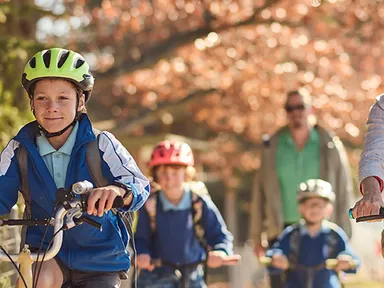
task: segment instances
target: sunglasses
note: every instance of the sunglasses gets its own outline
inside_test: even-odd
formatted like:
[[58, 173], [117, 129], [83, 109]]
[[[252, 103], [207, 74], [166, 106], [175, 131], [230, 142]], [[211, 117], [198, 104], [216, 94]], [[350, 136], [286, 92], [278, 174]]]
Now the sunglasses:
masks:
[[294, 110], [298, 110], [302, 111], [307, 107], [303, 104], [298, 104], [300, 105], [291, 106], [287, 105], [285, 108], [285, 109], [289, 114], [289, 112], [293, 112]]

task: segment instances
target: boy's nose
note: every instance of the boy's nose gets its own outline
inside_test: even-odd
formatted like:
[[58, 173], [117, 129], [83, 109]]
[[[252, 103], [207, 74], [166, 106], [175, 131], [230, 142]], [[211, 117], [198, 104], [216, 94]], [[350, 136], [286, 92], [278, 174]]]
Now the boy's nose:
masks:
[[52, 111], [56, 111], [58, 107], [58, 103], [55, 101], [49, 101], [48, 104], [47, 110]]

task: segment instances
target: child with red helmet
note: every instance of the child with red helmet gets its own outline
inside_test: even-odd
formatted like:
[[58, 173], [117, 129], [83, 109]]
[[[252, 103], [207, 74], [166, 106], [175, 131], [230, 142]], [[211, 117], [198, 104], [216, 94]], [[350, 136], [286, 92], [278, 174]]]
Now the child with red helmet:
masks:
[[[160, 189], [152, 193], [144, 208], [140, 210], [136, 234], [137, 256], [137, 265], [141, 270], [139, 278], [139, 287], [158, 287], [167, 288], [176, 287], [180, 284], [190, 287], [206, 287], [204, 276], [205, 265], [214, 268], [223, 265], [225, 257], [233, 253], [232, 235], [228, 230], [220, 213], [206, 192], [199, 193], [207, 189], [202, 182], [187, 182], [187, 170], [194, 166], [194, 158], [190, 146], [185, 142], [167, 140], [160, 143], [154, 148], [149, 164], [153, 178]], [[158, 268], [160, 259], [163, 266]]]

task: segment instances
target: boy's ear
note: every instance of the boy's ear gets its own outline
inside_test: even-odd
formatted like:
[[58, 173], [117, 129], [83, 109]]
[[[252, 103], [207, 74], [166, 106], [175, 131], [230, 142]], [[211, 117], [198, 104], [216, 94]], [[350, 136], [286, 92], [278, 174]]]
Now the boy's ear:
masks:
[[303, 215], [304, 210], [304, 206], [303, 203], [304, 202], [298, 204], [298, 211], [300, 215]]
[[33, 99], [30, 99], [30, 106], [32, 113], [34, 110]]
[[79, 112], [83, 111], [83, 110], [85, 107], [85, 96], [86, 95], [82, 94], [79, 99], [79, 102], [77, 110]]
[[329, 218], [333, 212], [333, 205], [331, 203], [327, 203], [326, 212], [326, 217]]

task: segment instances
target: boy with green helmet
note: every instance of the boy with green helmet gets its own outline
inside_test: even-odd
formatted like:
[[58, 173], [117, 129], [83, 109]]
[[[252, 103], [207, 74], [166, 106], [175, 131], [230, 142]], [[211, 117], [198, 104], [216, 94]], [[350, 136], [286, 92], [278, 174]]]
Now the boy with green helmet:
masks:
[[[87, 180], [97, 186], [87, 165], [86, 154], [86, 145], [96, 140], [95, 131], [86, 113], [85, 106], [91, 95], [94, 83], [94, 79], [87, 62], [81, 55], [73, 51], [59, 48], [53, 48], [36, 53], [26, 65], [22, 78], [22, 84], [29, 96], [31, 108], [36, 120], [24, 126], [2, 152], [0, 160], [0, 215], [8, 214], [17, 200], [17, 192], [23, 190], [20, 162], [17, 156], [22, 149], [27, 152], [26, 168], [30, 199], [29, 204], [30, 218], [41, 219], [53, 217], [55, 213], [56, 189], [61, 188], [68, 188], [75, 182]], [[103, 224], [103, 231], [96, 231], [91, 225], [82, 225], [64, 232], [64, 240], [61, 248], [56, 257], [43, 263], [37, 287], [61, 287], [63, 283], [69, 283], [75, 287], [120, 287], [120, 279], [130, 267], [130, 256], [126, 248], [129, 238], [126, 227], [119, 214], [111, 212], [112, 203], [116, 197], [123, 197], [125, 206], [123, 211], [136, 211], [143, 205], [149, 194], [149, 182], [141, 172], [130, 154], [118, 140], [110, 132], [102, 131], [97, 135], [97, 147], [101, 160], [101, 171], [107, 185], [93, 189], [89, 196], [87, 213], [95, 220]], [[46, 240], [42, 243], [45, 227], [28, 227], [25, 242], [33, 249], [41, 246], [46, 249], [51, 238], [53, 229], [48, 229]]]
[[[78, 102], [83, 94], [85, 102], [89, 100], [94, 83], [94, 78], [90, 71], [89, 65], [81, 55], [72, 51], [59, 48], [53, 48], [48, 50], [44, 50], [37, 53], [31, 58], [25, 67], [22, 77], [22, 84], [32, 101], [36, 83], [40, 80], [48, 78], [52, 79], [56, 78], [65, 80], [73, 84], [76, 89], [77, 98]], [[56, 132], [49, 132], [42, 126], [39, 127], [47, 137], [59, 136], [76, 123], [81, 113], [76, 112], [76, 116], [70, 124], [61, 130]]]

